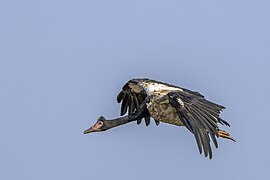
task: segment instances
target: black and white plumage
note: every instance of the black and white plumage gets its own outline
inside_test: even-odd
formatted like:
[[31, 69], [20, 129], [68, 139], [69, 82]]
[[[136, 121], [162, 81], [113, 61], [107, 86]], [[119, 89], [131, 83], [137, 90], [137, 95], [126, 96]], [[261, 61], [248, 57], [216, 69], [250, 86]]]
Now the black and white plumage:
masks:
[[[205, 99], [203, 95], [198, 92], [193, 91], [183, 88], [149, 79], [132, 79], [125, 84], [117, 97], [118, 103], [121, 103], [121, 116], [128, 112], [128, 116], [108, 121], [102, 118], [101, 117], [94, 126], [85, 131], [85, 133], [91, 132], [102, 131], [106, 130], [110, 128], [136, 120], [139, 125], [144, 117], [147, 127], [150, 122], [150, 116], [154, 119], [157, 125], [161, 122], [167, 123], [179, 126], [185, 126], [190, 132], [194, 134], [200, 153], [204, 152], [205, 156], [212, 158], [212, 152], [210, 144], [210, 138], [211, 138], [216, 148], [218, 145], [216, 137], [221, 137], [235, 140], [227, 132], [219, 129], [218, 123], [229, 126], [229, 124], [220, 117], [220, 113], [225, 107], [212, 102]], [[102, 126], [93, 128], [98, 122], [102, 122]]]

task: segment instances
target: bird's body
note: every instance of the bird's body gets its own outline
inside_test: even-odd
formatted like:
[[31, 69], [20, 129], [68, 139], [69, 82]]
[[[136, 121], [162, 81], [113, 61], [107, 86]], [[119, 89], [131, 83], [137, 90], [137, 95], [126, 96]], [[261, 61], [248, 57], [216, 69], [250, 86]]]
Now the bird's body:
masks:
[[[169, 100], [167, 94], [172, 91], [183, 91], [181, 88], [173, 87], [167, 84], [167, 85], [164, 84], [160, 82], [154, 81], [141, 81], [143, 82], [137, 85], [142, 86], [148, 97], [151, 96], [151, 97], [147, 103], [146, 101], [146, 106], [149, 113], [151, 117], [157, 121], [161, 121], [162, 122], [180, 126], [184, 126], [176, 112], [175, 108], [174, 108], [170, 105]], [[134, 84], [133, 86], [130, 87], [134, 87]]]
[[[205, 156], [209, 155], [210, 159], [212, 156], [212, 152], [210, 144], [210, 136], [216, 148], [218, 146], [216, 137], [221, 137], [233, 140], [227, 132], [219, 129], [218, 123], [222, 124], [229, 125], [227, 122], [220, 118], [219, 114], [224, 108], [224, 107], [207, 100], [200, 93], [183, 88], [153, 80], [147, 79], [130, 79], [123, 87], [117, 97], [117, 101], [122, 104], [121, 107], [121, 116], [128, 112], [128, 116], [108, 121], [102, 118], [97, 122], [102, 122], [102, 125], [96, 123], [93, 127], [85, 131], [85, 133], [96, 131], [101, 131], [136, 120], [139, 125], [144, 117], [147, 127], [150, 122], [150, 116], [154, 119], [157, 125], [161, 122], [167, 123], [179, 126], [185, 126], [190, 132], [194, 134], [200, 153], [204, 150]], [[99, 130], [93, 130], [94, 127]]]
[[151, 117], [157, 121], [161, 121], [162, 122], [171, 124], [179, 126], [183, 126], [183, 124], [176, 112], [175, 108], [172, 107], [169, 103], [169, 101], [166, 94], [164, 94], [155, 92], [152, 94], [152, 98], [146, 104], [147, 109]]

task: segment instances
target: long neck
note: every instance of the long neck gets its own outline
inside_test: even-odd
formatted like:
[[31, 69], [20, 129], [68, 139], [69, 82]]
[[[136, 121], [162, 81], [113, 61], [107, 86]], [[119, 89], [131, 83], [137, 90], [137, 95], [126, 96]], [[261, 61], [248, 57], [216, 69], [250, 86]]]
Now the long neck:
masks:
[[138, 120], [132, 116], [128, 115], [126, 116], [120, 117], [115, 119], [109, 120], [107, 120], [105, 121], [108, 129], [119, 126], [125, 124], [132, 122], [136, 120]]

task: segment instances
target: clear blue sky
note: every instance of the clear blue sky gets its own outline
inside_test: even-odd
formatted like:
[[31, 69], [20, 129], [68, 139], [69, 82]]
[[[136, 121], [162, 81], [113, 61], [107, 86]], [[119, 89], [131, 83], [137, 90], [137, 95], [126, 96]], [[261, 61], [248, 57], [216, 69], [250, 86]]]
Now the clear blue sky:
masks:
[[[154, 0], [124, 1], [55, 0], [37, 1], [31, 0], [21, 1], [15, 0], [0, 2], [0, 155], [0, 180], [7, 180], [90, 179], [94, 180], [123, 179], [137, 180], [142, 179], [162, 180], [167, 179], [217, 179], [221, 180], [236, 179], [269, 179], [269, 170], [270, 152], [269, 137], [270, 65], [270, 1], [229, 0], [165, 1]], [[124, 83], [132, 77], [147, 77], [199, 91], [208, 99], [228, 107], [221, 115], [231, 124], [231, 128], [223, 127], [237, 139], [237, 143], [219, 138], [219, 149], [214, 149], [212, 161], [199, 154], [194, 137], [185, 128], [164, 124], [156, 127], [152, 121], [150, 128], [133, 123], [102, 133], [83, 135], [83, 131], [96, 121], [97, 117], [103, 115], [107, 118], [113, 118], [119, 115], [120, 108], [115, 98]]]

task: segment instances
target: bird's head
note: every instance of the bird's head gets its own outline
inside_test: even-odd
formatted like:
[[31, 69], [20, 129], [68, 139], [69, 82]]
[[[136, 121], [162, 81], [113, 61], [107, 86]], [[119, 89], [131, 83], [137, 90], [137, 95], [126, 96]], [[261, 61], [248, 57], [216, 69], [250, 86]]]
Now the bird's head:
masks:
[[93, 132], [97, 132], [104, 131], [108, 129], [107, 126], [106, 120], [107, 121], [103, 116], [102, 116], [98, 118], [96, 123], [92, 126], [84, 131], [84, 134], [92, 133]]

